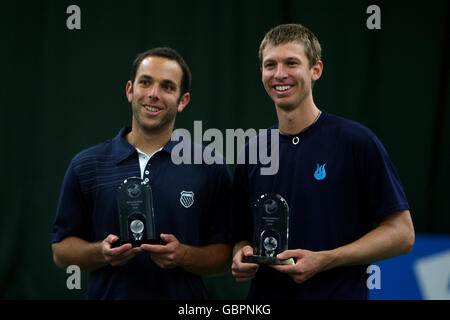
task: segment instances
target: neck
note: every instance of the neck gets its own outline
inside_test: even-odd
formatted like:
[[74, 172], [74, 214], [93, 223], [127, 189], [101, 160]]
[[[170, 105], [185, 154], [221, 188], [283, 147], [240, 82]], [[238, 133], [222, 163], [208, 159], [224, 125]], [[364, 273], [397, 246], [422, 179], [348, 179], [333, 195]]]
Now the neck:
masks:
[[125, 138], [132, 145], [148, 155], [152, 155], [156, 151], [167, 144], [171, 137], [173, 129], [173, 124], [172, 126], [161, 131], [155, 132], [143, 130], [143, 128], [133, 125], [131, 130]]
[[279, 123], [279, 129], [281, 133], [292, 135], [298, 134], [316, 121], [320, 112], [320, 111], [313, 102], [310, 104], [303, 104], [296, 108], [289, 110], [284, 109], [276, 106], [276, 110]]

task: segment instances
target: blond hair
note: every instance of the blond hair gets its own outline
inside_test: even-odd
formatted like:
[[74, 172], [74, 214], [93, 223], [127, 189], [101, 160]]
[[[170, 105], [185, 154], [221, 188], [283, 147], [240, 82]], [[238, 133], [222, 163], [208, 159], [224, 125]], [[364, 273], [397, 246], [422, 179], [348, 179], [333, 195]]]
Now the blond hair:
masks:
[[309, 66], [312, 67], [321, 59], [321, 46], [316, 36], [307, 28], [299, 24], [283, 24], [273, 28], [266, 34], [259, 47], [259, 55], [260, 63], [262, 66], [263, 58], [263, 51], [268, 44], [274, 46], [290, 42], [297, 41], [303, 44], [305, 50], [305, 54], [309, 61]]

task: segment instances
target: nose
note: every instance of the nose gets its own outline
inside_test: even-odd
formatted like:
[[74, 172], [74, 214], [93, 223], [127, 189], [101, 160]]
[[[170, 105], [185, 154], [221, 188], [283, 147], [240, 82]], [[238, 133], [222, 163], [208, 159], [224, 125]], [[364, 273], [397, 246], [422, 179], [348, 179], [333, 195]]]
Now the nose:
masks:
[[159, 98], [159, 87], [156, 83], [149, 88], [149, 90], [148, 95], [150, 99], [158, 100]]
[[277, 65], [276, 71], [275, 76], [274, 74], [275, 79], [280, 80], [285, 79], [287, 76], [286, 72], [285, 72], [283, 64], [281, 64], [281, 63]]

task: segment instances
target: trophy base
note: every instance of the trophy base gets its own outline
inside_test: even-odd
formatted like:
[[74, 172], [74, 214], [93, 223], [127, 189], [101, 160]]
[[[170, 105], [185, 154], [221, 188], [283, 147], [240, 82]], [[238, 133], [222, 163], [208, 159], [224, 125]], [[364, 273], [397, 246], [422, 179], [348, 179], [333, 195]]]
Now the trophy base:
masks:
[[260, 256], [256, 256], [255, 255], [246, 257], [248, 256], [243, 257], [242, 261], [246, 263], [266, 264], [269, 265], [290, 265], [295, 264], [293, 258], [291, 258], [284, 260], [280, 260], [275, 257]]
[[119, 247], [125, 244], [129, 243], [133, 246], [131, 247], [138, 247], [143, 244], [158, 244], [163, 245], [166, 243], [160, 239], [148, 239], [136, 241], [124, 241], [119, 239], [110, 246], [113, 248]]

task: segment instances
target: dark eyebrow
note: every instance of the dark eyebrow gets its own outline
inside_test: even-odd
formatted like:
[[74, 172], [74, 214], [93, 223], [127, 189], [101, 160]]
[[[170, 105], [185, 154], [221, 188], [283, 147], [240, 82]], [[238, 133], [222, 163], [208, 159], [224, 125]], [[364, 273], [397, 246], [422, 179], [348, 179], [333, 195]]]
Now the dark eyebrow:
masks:
[[[177, 87], [177, 84], [173, 81], [169, 79], [164, 79], [160, 82], [163, 84], [168, 85], [172, 85], [176, 87]], [[143, 74], [139, 76], [138, 80], [142, 80], [144, 79], [149, 80], [153, 80], [153, 79], [150, 75], [144, 74]]]
[[165, 79], [161, 82], [166, 85], [171, 85], [175, 87], [176, 89], [177, 85], [174, 81], [173, 81], [169, 79]]
[[137, 78], [140, 79], [153, 79], [151, 76], [143, 74], [144, 75], [141, 75]]

